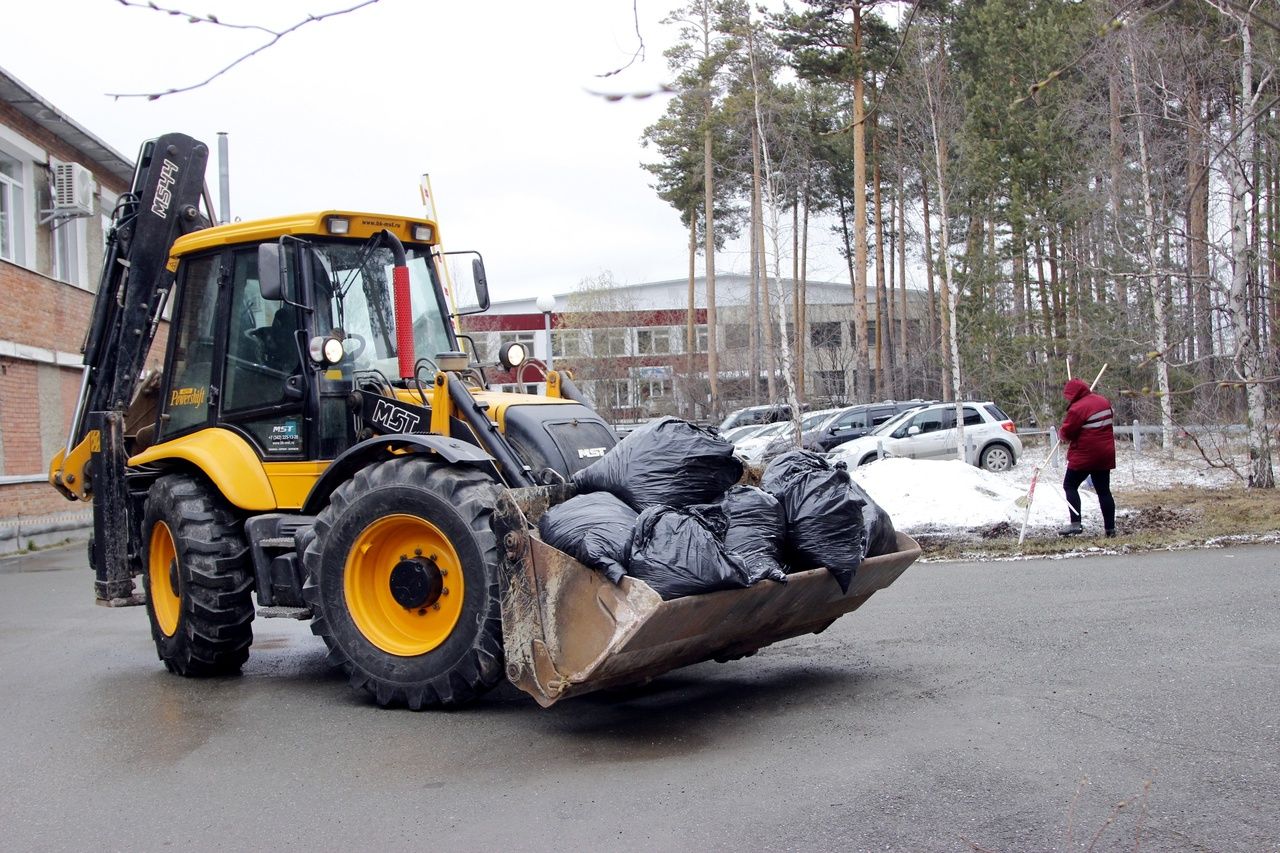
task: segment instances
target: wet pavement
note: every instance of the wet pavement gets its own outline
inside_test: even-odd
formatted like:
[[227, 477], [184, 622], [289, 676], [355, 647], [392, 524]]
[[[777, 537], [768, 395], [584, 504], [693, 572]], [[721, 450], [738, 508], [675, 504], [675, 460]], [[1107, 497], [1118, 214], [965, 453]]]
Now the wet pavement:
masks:
[[920, 564], [826, 632], [778, 644], [747, 660], [681, 669], [642, 687], [572, 700], [545, 711], [508, 685], [463, 711], [414, 713], [378, 709], [325, 668], [323, 646], [302, 623], [258, 619], [252, 656], [241, 677], [193, 682], [167, 674], [155, 656], [143, 610], [96, 608], [82, 546], [0, 562], [0, 850], [310, 849], [315, 850], [1086, 850], [1277, 850], [1280, 839], [1280, 552], [1275, 546], [1074, 559], [976, 564]]

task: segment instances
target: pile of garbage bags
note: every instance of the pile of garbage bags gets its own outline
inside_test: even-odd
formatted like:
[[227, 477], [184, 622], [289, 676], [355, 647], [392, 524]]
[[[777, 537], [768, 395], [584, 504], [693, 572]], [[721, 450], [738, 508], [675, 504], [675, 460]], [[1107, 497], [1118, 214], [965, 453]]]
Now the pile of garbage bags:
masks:
[[635, 429], [598, 461], [576, 473], [572, 481], [579, 495], [548, 510], [539, 521], [541, 539], [618, 583], [624, 574], [642, 579], [664, 599], [752, 585], [762, 581], [785, 582], [788, 573], [825, 567], [846, 593], [862, 558], [895, 551], [896, 536], [891, 520], [850, 477], [843, 464], [832, 466], [825, 457], [802, 449], [780, 455], [766, 468], [760, 488], [741, 484], [744, 468], [729, 444], [712, 431], [670, 416]]

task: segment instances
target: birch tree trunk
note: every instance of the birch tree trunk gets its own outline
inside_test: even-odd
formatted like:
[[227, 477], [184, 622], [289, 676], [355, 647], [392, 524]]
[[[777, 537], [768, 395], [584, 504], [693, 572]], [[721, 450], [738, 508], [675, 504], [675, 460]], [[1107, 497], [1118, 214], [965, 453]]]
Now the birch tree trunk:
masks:
[[1161, 416], [1161, 432], [1162, 448], [1171, 451], [1173, 444], [1173, 424], [1168, 365], [1166, 354], [1168, 347], [1164, 296], [1162, 289], [1155, 230], [1157, 221], [1152, 197], [1151, 174], [1146, 141], [1145, 121], [1142, 108], [1133, 41], [1130, 34], [1129, 41], [1130, 77], [1135, 114], [1144, 215], [1141, 220], [1147, 267], [1148, 288], [1154, 319], [1154, 341], [1158, 399]]
[[1266, 418], [1266, 381], [1263, 375], [1262, 360], [1250, 320], [1250, 282], [1253, 265], [1249, 240], [1249, 213], [1258, 99], [1266, 89], [1271, 75], [1267, 74], [1255, 89], [1253, 77], [1253, 50], [1250, 20], [1247, 14], [1235, 15], [1228, 8], [1222, 10], [1237, 20], [1241, 44], [1240, 69], [1240, 100], [1232, 158], [1229, 163], [1232, 276], [1228, 311], [1235, 338], [1234, 370], [1245, 390], [1247, 406], [1246, 418], [1250, 463], [1248, 485], [1252, 488], [1275, 488], [1275, 483], [1270, 434]]

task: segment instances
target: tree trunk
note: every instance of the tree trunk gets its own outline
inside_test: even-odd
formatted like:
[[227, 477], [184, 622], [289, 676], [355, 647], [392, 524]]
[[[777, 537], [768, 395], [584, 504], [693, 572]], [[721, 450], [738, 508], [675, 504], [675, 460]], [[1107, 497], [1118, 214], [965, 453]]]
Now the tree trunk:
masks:
[[1240, 98], [1234, 158], [1228, 161], [1230, 196], [1232, 265], [1229, 312], [1236, 339], [1235, 373], [1245, 388], [1247, 408], [1246, 421], [1250, 460], [1249, 486], [1253, 488], [1275, 488], [1270, 432], [1266, 418], [1266, 385], [1256, 339], [1250, 324], [1249, 285], [1252, 269], [1250, 254], [1248, 221], [1250, 184], [1252, 178], [1257, 100], [1265, 90], [1261, 86], [1255, 93], [1253, 83], [1253, 56], [1251, 30], [1248, 17], [1241, 16], [1238, 20], [1241, 43]]
[[1168, 346], [1164, 296], [1161, 291], [1155, 227], [1157, 222], [1153, 202], [1150, 167], [1146, 142], [1145, 122], [1142, 111], [1135, 55], [1130, 36], [1130, 75], [1135, 113], [1144, 214], [1142, 225], [1147, 265], [1147, 276], [1152, 308], [1154, 313], [1157, 386], [1161, 416], [1162, 446], [1171, 451], [1173, 444], [1172, 403], [1166, 354]]
[[875, 222], [876, 339], [875, 366], [875, 380], [876, 396], [880, 399], [886, 399], [894, 394], [889, 376], [889, 357], [888, 348], [891, 344], [891, 322], [887, 322], [888, 300], [886, 291], [885, 270], [884, 235], [881, 195], [878, 134], [873, 125], [872, 134], [872, 179]]
[[[1123, 132], [1121, 121], [1121, 94], [1119, 77], [1112, 74], [1109, 78], [1110, 128], [1110, 163], [1111, 169], [1109, 189], [1112, 227], [1109, 232], [1113, 235], [1118, 235], [1121, 224], [1124, 220], [1122, 196], [1122, 184], [1125, 165], [1124, 157]], [[1119, 306], [1122, 326], [1128, 326], [1129, 310], [1126, 276], [1115, 276], [1115, 297]], [[1111, 254], [1114, 264], [1124, 254], [1119, 241], [1119, 237], [1115, 236]]]
[[748, 398], [754, 406], [760, 404], [759, 383], [761, 368], [760, 338], [759, 329], [761, 315], [759, 305], [760, 281], [762, 270], [759, 262], [760, 224], [761, 211], [760, 204], [759, 140], [758, 129], [753, 122], [751, 136], [752, 178], [750, 205], [750, 234], [749, 241], [750, 263], [750, 290], [748, 302], [747, 335], [749, 356], [747, 360], [749, 389]]
[[899, 298], [899, 310], [900, 324], [897, 340], [897, 358], [900, 375], [898, 389], [904, 398], [911, 397], [908, 363], [908, 319], [909, 313], [906, 268], [905, 189], [904, 170], [902, 166], [902, 129], [899, 125], [898, 134], [896, 199], [898, 203], [897, 246], [898, 252]]
[[1205, 383], [1213, 376], [1212, 351], [1212, 316], [1210, 300], [1209, 237], [1208, 152], [1205, 136], [1198, 82], [1193, 74], [1188, 73], [1186, 110], [1188, 130], [1187, 173], [1187, 278], [1190, 292], [1194, 294], [1194, 303], [1190, 305], [1193, 328], [1194, 351], [1192, 358], [1201, 360], [1196, 373]]
[[720, 407], [718, 375], [719, 367], [715, 285], [714, 190], [712, 131], [710, 125], [712, 118], [712, 104], [709, 96], [704, 99], [705, 121], [707, 125], [704, 129], [704, 194], [706, 286], [708, 343], [707, 362], [709, 389], [708, 410], [713, 420], [718, 420], [721, 414]]
[[697, 418], [697, 401], [694, 396], [694, 389], [700, 386], [695, 380], [696, 348], [696, 292], [695, 288], [697, 243], [697, 225], [696, 206], [691, 202], [689, 213], [690, 228], [688, 252], [688, 300], [686, 320], [686, 364], [685, 368], [686, 386], [688, 390], [687, 411], [687, 418], [692, 420]]
[[[864, 402], [870, 399], [871, 386], [867, 313], [867, 239], [865, 123], [864, 83], [860, 66], [853, 87], [854, 181], [854, 231], [853, 290], [855, 338], [855, 362], [857, 399]], [[851, 4], [853, 11], [853, 51], [861, 66], [862, 49], [861, 5], [855, 0]]]
[[[760, 272], [761, 296], [761, 315], [764, 334], [764, 353], [762, 362], [766, 377], [768, 402], [772, 404], [778, 400], [776, 383], [777, 363], [771, 308], [763, 209], [757, 201], [758, 215], [756, 223], [757, 235], [755, 242], [758, 259], [755, 265]], [[757, 198], [759, 201], [759, 154], [762, 144], [761, 129], [758, 121], [753, 126], [753, 165], [757, 190]], [[752, 379], [757, 387], [758, 380]]]
[[[923, 220], [923, 247], [926, 272], [928, 299], [928, 310], [927, 325], [928, 343], [924, 350], [931, 351], [936, 345], [943, 353], [943, 376], [938, 383], [939, 387], [946, 387], [945, 376], [950, 375], [949, 350], [943, 345], [939, 335], [939, 310], [935, 285], [933, 244], [932, 240], [929, 204], [930, 199], [927, 172], [922, 164], [921, 172]], [[925, 397], [932, 397], [933, 377], [927, 377], [924, 392]]]

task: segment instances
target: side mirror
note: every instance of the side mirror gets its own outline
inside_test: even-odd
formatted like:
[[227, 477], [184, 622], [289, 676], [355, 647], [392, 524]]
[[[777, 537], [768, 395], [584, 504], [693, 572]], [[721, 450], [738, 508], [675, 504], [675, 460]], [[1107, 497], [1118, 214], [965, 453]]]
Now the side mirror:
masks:
[[478, 257], [472, 260], [472, 265], [475, 293], [479, 307], [481, 311], [487, 310], [490, 306], [490, 299], [487, 284], [487, 278], [482, 259]]
[[921, 433], [920, 426], [912, 425], [908, 428], [907, 433], [909, 436], [913, 436], [917, 435]]
[[263, 298], [267, 300], [282, 301], [285, 297], [283, 283], [285, 279], [285, 273], [283, 269], [283, 259], [279, 243], [263, 243], [258, 246], [258, 274], [260, 291]]

